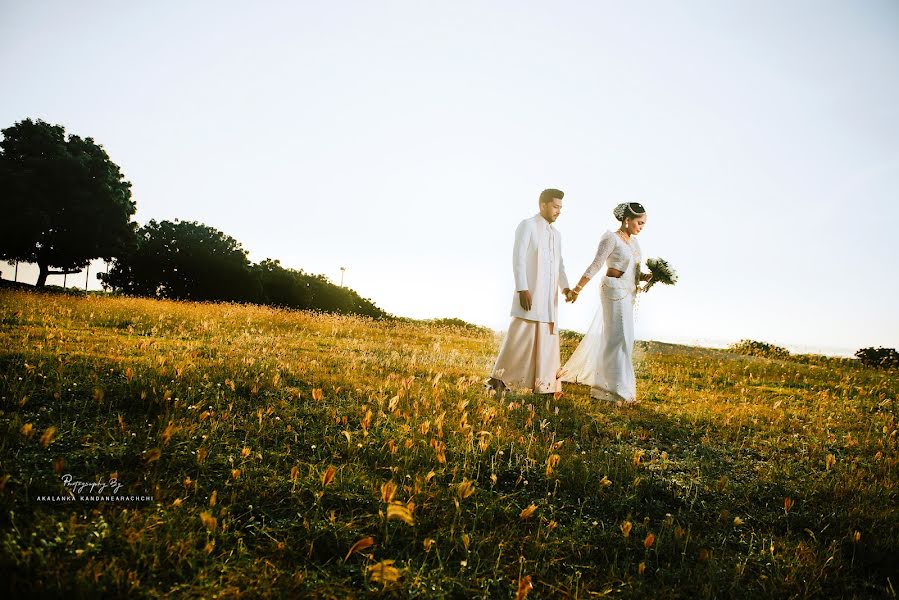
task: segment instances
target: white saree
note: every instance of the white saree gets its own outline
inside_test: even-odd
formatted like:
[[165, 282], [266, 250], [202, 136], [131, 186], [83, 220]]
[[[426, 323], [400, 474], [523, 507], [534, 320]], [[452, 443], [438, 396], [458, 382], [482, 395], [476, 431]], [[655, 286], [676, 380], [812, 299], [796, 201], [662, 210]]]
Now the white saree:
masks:
[[584, 275], [590, 277], [608, 260], [610, 267], [625, 271], [619, 279], [603, 274], [600, 279], [600, 306], [589, 329], [572, 355], [562, 368], [562, 381], [591, 385], [591, 397], [613, 401], [636, 402], [636, 383], [633, 365], [634, 330], [633, 311], [637, 285], [638, 267], [641, 259], [639, 246], [633, 237], [629, 245], [615, 234], [606, 234], [601, 241], [596, 258]]

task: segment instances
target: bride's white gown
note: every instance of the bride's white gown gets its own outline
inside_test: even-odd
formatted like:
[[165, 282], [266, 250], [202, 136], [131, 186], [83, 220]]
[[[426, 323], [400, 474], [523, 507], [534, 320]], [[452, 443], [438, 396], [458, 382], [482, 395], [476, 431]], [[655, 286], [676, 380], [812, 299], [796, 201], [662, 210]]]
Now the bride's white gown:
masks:
[[642, 260], [639, 245], [633, 236], [628, 244], [615, 233], [606, 232], [601, 239], [596, 258], [584, 275], [591, 277], [608, 261], [608, 266], [625, 272], [620, 278], [606, 276], [604, 268], [600, 280], [600, 306], [589, 329], [572, 355], [562, 368], [562, 381], [591, 385], [591, 396], [598, 399], [628, 402], [636, 402], [636, 384], [633, 366], [634, 327], [633, 322], [633, 310], [637, 285], [638, 266]]

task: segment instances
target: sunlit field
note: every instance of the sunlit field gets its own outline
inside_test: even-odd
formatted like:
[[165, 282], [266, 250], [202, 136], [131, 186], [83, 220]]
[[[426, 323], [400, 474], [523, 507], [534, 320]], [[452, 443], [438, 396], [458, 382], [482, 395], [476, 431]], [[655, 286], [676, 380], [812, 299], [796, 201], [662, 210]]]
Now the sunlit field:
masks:
[[[718, 598], [895, 597], [899, 578], [899, 454], [896, 373], [860, 367], [854, 360], [804, 356], [778, 360], [654, 343], [639, 344], [637, 365], [639, 404], [631, 407], [595, 403], [585, 387], [567, 385], [561, 399], [515, 392], [499, 399], [481, 389], [501, 341], [490, 331], [430, 323], [383, 321], [246, 306], [0, 291], [0, 507], [3, 581], [14, 597], [349, 597], [353, 596], [531, 598], [652, 597]], [[65, 475], [82, 482], [118, 481], [118, 496], [151, 496], [155, 501], [66, 501]], [[563, 360], [573, 351], [577, 336], [565, 337]]]

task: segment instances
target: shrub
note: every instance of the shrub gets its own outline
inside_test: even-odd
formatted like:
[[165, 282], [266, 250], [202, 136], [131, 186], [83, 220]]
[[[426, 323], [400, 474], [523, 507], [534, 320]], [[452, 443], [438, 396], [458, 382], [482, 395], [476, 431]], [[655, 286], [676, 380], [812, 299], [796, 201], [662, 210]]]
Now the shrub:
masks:
[[740, 354], [779, 359], [786, 359], [790, 357], [789, 351], [785, 348], [764, 342], [743, 339], [736, 343], [729, 346], [729, 350]]
[[420, 321], [421, 323], [440, 327], [446, 327], [459, 329], [467, 331], [486, 333], [492, 331], [490, 328], [470, 323], [458, 318], [436, 318]]
[[566, 341], [573, 341], [578, 343], [584, 338], [584, 334], [572, 330], [562, 329], [559, 332], [562, 339]]
[[890, 369], [899, 368], [899, 353], [895, 348], [873, 347], [859, 349], [855, 353], [855, 357], [859, 359], [863, 365], [871, 367]]

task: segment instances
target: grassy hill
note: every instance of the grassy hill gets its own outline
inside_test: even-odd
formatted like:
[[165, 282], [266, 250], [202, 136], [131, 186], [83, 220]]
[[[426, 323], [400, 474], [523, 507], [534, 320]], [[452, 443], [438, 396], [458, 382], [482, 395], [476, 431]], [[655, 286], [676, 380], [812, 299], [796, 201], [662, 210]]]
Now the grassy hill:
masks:
[[[14, 595], [159, 597], [284, 596], [514, 597], [532, 587], [529, 598], [570, 597], [895, 597], [899, 559], [899, 449], [895, 374], [865, 369], [847, 360], [775, 360], [655, 343], [640, 344], [637, 355], [639, 405], [624, 408], [590, 401], [587, 388], [566, 385], [564, 398], [550, 399], [521, 393], [497, 400], [480, 389], [500, 342], [492, 333], [447, 322], [384, 321], [225, 304], [191, 304], [127, 298], [79, 297], [0, 290], [0, 566]], [[45, 500], [67, 494], [64, 475], [86, 483], [116, 479], [118, 496], [151, 496], [155, 501]], [[577, 342], [565, 337], [563, 361]]]

